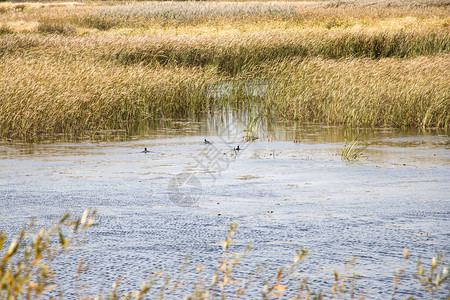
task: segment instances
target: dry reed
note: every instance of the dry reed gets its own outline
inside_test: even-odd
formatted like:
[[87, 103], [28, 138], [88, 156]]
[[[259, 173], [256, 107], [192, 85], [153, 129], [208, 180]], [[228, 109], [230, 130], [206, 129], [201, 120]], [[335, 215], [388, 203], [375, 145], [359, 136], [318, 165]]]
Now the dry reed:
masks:
[[343, 1], [256, 3], [165, 3], [155, 2], [129, 5], [89, 4], [73, 5], [27, 4], [19, 11], [11, 4], [2, 4], [0, 17], [0, 134], [2, 138], [34, 138], [43, 134], [56, 133], [83, 134], [101, 129], [121, 129], [161, 117], [183, 117], [206, 112], [211, 101], [222, 102], [228, 99], [211, 99], [208, 95], [208, 88], [218, 82], [264, 81], [270, 84], [270, 93], [262, 97], [251, 97], [239, 91], [233, 94], [234, 103], [260, 100], [266, 112], [284, 118], [360, 126], [404, 126], [449, 128], [450, 78], [449, 70], [450, 34], [450, 9], [446, 0], [386, 1], [367, 9], [368, 2]]

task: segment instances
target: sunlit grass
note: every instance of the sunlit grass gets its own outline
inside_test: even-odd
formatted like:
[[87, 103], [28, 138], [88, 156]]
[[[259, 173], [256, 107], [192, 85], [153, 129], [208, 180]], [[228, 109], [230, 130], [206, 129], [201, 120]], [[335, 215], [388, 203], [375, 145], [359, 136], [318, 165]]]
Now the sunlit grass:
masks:
[[272, 79], [273, 93], [269, 93], [266, 106], [270, 112], [289, 120], [310, 121], [371, 127], [393, 126], [398, 127], [433, 127], [448, 128], [450, 120], [450, 88], [447, 83], [450, 76], [450, 61], [448, 55], [432, 57], [421, 57], [409, 60], [388, 58], [376, 60], [356, 59], [335, 60], [316, 58], [301, 60], [284, 61], [274, 66], [270, 64], [266, 65], [266, 76]]
[[185, 68], [148, 68], [136, 66], [132, 68], [105, 62], [97, 62], [86, 59], [81, 61], [74, 59], [70, 60], [66, 58], [57, 59], [40, 57], [39, 59], [24, 60], [20, 58], [4, 59], [0, 66], [1, 74], [9, 74], [0, 83], [2, 94], [0, 127], [2, 135], [17, 138], [33, 139], [43, 133], [56, 132], [75, 134], [87, 134], [106, 129], [126, 129], [139, 123], [158, 118], [179, 117], [201, 112], [208, 106], [203, 97], [209, 82], [214, 80], [215, 75], [206, 71], [198, 73], [193, 69]]
[[[446, 0], [427, 0], [405, 1], [381, 1], [373, 6], [367, 1], [245, 2], [239, 3], [217, 2], [149, 2], [124, 5], [120, 3], [21, 3], [19, 8], [15, 3], [0, 3], [0, 112], [2, 116], [0, 134], [2, 138], [28, 138], [51, 133], [81, 134], [99, 129], [121, 129], [161, 117], [172, 118], [207, 112], [210, 102], [225, 102], [230, 100], [234, 103], [259, 101], [265, 113], [286, 119], [321, 122], [354, 126], [404, 126], [449, 128], [449, 98], [450, 8]], [[206, 97], [209, 85], [227, 81], [236, 83], [265, 81], [268, 85], [268, 93], [253, 98], [237, 87], [232, 97], [213, 99]]]

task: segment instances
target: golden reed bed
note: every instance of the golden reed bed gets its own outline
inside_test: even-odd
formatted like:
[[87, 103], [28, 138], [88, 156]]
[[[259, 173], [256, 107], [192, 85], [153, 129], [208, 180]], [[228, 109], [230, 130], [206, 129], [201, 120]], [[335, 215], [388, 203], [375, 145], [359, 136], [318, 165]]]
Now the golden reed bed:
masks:
[[[0, 3], [0, 138], [35, 139], [42, 135], [57, 133], [76, 135], [103, 129], [125, 129], [158, 118], [171, 118], [206, 113], [213, 104], [259, 102], [268, 114], [274, 114], [280, 118], [357, 126], [405, 126], [449, 129], [450, 93], [449, 51], [450, 47], [450, 1], [417, 0], [413, 1], [382, 1], [375, 5], [368, 1], [234, 2], [140, 2], [125, 5], [119, 2], [59, 3]], [[237, 90], [232, 97], [207, 97], [208, 87], [224, 81], [240, 83], [254, 80], [267, 83], [269, 92], [263, 96], [251, 97]]]

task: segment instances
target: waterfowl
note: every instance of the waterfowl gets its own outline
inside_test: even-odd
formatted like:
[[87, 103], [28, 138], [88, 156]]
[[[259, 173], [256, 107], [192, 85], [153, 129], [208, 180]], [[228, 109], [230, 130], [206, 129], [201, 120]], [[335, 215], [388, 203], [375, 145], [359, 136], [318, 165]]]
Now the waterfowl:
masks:
[[144, 151], [141, 152], [143, 153], [149, 153], [150, 151], [149, 152], [145, 146]]
[[239, 151], [242, 150], [239, 145], [235, 148], [234, 149], [235, 151]]
[[204, 139], [204, 144], [211, 144], [211, 142], [206, 139]]

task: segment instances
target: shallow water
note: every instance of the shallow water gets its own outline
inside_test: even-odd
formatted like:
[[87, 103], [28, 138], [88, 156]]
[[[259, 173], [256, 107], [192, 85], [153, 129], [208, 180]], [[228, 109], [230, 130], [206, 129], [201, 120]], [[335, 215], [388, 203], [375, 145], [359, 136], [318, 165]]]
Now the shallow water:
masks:
[[[253, 247], [234, 275], [245, 277], [261, 263], [266, 266], [250, 289], [246, 297], [259, 297], [263, 278], [275, 280], [277, 269], [292, 263], [295, 251], [302, 247], [310, 249], [310, 255], [301, 265], [299, 274], [310, 282], [311, 287], [329, 292], [334, 281], [333, 270], [337, 268], [344, 273], [345, 261], [354, 256], [357, 264], [351, 271], [361, 275], [355, 287], [370, 298], [387, 298], [393, 293], [392, 278], [395, 268], [403, 265], [403, 248], [408, 247], [412, 258], [404, 265], [408, 275], [400, 282], [398, 295], [414, 294], [418, 297], [425, 297], [412, 275], [418, 258], [428, 265], [437, 252], [449, 252], [450, 222], [450, 140], [448, 136], [433, 132], [405, 132], [389, 129], [351, 131], [341, 128], [313, 124], [271, 123], [263, 122], [254, 127], [252, 136], [260, 137], [252, 142], [244, 142], [245, 126], [252, 119], [234, 115], [220, 116], [197, 122], [188, 121], [172, 122], [170, 127], [153, 128], [143, 135], [116, 139], [120, 135], [105, 133], [112, 141], [68, 143], [0, 144], [0, 229], [10, 235], [17, 234], [25, 221], [35, 217], [41, 225], [48, 224], [68, 211], [79, 214], [87, 207], [96, 208], [99, 214], [99, 225], [89, 230], [85, 246], [60, 259], [55, 267], [61, 290], [70, 297], [75, 295], [73, 276], [80, 259], [87, 258], [91, 268], [80, 277], [80, 284], [90, 283], [81, 293], [107, 293], [116, 279], [123, 275], [121, 290], [137, 288], [150, 272], [165, 271], [170, 274], [177, 273], [187, 254], [192, 255], [185, 276], [187, 282], [198, 276], [194, 275], [197, 262], [205, 265], [206, 275], [218, 268], [218, 260], [222, 252], [220, 241], [225, 239], [228, 225], [236, 221], [238, 228], [231, 250], [240, 251], [252, 241]], [[358, 161], [346, 162], [339, 157], [346, 139], [357, 135], [369, 146]], [[175, 295], [189, 295], [190, 285], [186, 283]], [[211, 146], [203, 143], [204, 138], [212, 142]], [[238, 144], [243, 150], [233, 151]], [[146, 146], [150, 153], [141, 153]], [[288, 287], [287, 294], [295, 292]]]

